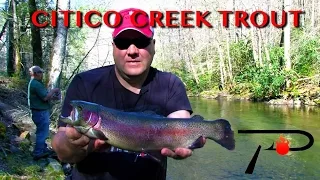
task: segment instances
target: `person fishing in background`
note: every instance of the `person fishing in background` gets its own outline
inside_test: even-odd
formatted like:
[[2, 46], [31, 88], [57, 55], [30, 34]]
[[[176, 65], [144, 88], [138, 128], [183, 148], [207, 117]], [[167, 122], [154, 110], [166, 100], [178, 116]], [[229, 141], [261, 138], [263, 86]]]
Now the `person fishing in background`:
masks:
[[[183, 82], [174, 74], [157, 70], [151, 66], [155, 52], [155, 47], [154, 30], [149, 24], [150, 21], [148, 15], [140, 14], [137, 17], [137, 23], [142, 24], [148, 23], [145, 27], [136, 27], [131, 23], [130, 16], [132, 12], [140, 9], [129, 8], [120, 11], [122, 18], [122, 23], [119, 27], [115, 28], [112, 34], [113, 40], [113, 51], [114, 65], [105, 66], [86, 71], [75, 75], [67, 90], [65, 98], [63, 103], [61, 117], [67, 117], [73, 114], [72, 107], [69, 103], [73, 100], [83, 100], [103, 105], [107, 107], [125, 111], [129, 111], [136, 108], [154, 111], [160, 115], [165, 117], [178, 118], [190, 118], [193, 112]], [[166, 179], [167, 157], [178, 159], [183, 159], [192, 155], [192, 150], [184, 148], [178, 148], [173, 151], [164, 147], [160, 152], [152, 154], [162, 159], [160, 163], [147, 156], [138, 156], [134, 153], [108, 145], [104, 141], [97, 139], [91, 139], [86, 136], [81, 134], [75, 129], [59, 121], [59, 128], [52, 141], [52, 146], [58, 157], [62, 162], [71, 163], [75, 165], [70, 176], [66, 178], [79, 180], [90, 179]]]
[[32, 119], [36, 126], [36, 140], [34, 149], [32, 153], [33, 159], [36, 160], [47, 157], [53, 154], [55, 152], [49, 149], [48, 149], [47, 145], [45, 141], [49, 134], [50, 116], [50, 105], [49, 100], [55, 100], [59, 98], [60, 90], [59, 88], [55, 88], [48, 92], [42, 81], [43, 77], [44, 70], [38, 66], [33, 66], [29, 69], [29, 73], [31, 77], [28, 86], [28, 105], [31, 111], [31, 115]]

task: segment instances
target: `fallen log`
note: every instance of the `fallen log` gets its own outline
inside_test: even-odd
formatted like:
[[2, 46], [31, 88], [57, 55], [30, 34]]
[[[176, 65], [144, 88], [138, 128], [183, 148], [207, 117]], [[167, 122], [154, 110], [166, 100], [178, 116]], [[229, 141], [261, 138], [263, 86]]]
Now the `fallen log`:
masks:
[[9, 122], [9, 124], [10, 124], [14, 122], [14, 114], [13, 116], [14, 109], [13, 107], [2, 102], [0, 102], [0, 113], [3, 117], [5, 119], [4, 122], [7, 126]]
[[24, 111], [26, 110], [19, 109], [5, 103], [1, 102], [0, 103], [0, 114], [3, 116], [4, 122], [2, 122], [6, 124], [6, 126], [15, 126], [15, 128], [19, 129], [20, 132], [29, 131], [31, 130], [29, 129], [34, 129], [34, 123], [33, 123], [29, 114], [29, 112]]

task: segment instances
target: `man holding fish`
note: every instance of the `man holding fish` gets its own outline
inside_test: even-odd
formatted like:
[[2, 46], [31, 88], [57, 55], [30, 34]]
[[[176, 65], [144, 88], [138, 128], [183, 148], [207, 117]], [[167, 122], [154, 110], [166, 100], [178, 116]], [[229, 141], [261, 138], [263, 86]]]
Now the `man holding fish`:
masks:
[[[115, 64], [90, 70], [76, 75], [73, 79], [68, 88], [62, 109], [61, 120], [59, 124], [59, 129], [52, 142], [52, 146], [61, 161], [75, 164], [72, 173], [72, 179], [80, 180], [91, 179], [166, 179], [167, 157], [178, 159], [183, 159], [192, 155], [192, 148], [184, 147], [176, 147], [175, 149], [163, 148], [153, 152], [139, 153], [130, 150], [141, 148], [139, 142], [127, 142], [131, 138], [141, 137], [141, 142], [154, 145], [160, 143], [148, 141], [146, 137], [152, 136], [143, 124], [141, 128], [133, 124], [129, 130], [127, 125], [136, 121], [130, 120], [120, 126], [116, 126], [117, 130], [109, 138], [107, 131], [102, 131], [105, 125], [113, 126], [112, 122], [102, 117], [108, 117], [117, 123], [130, 115], [118, 113], [113, 116], [105, 116], [113, 109], [121, 111], [132, 111], [132, 117], [144, 117], [172, 118], [178, 118], [191, 119], [192, 109], [183, 84], [179, 78], [171, 73], [159, 71], [151, 66], [155, 52], [155, 44], [153, 28], [149, 26], [141, 27], [135, 27], [128, 17], [137, 9], [126, 9], [119, 12], [123, 18], [122, 24], [113, 31], [113, 54]], [[149, 17], [141, 14], [136, 18], [139, 24], [149, 23]], [[192, 147], [199, 148], [205, 144], [205, 137], [199, 137]], [[127, 134], [131, 134], [123, 139], [117, 138]], [[84, 129], [90, 124], [94, 128]], [[112, 146], [106, 142], [119, 146]], [[123, 149], [118, 147], [129, 147]], [[76, 122], [78, 126], [75, 129]]]

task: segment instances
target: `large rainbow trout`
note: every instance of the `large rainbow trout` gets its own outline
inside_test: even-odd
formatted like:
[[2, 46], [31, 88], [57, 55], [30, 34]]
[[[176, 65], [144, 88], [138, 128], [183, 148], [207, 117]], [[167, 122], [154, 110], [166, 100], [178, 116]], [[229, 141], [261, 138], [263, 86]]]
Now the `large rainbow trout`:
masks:
[[[104, 140], [112, 146], [131, 151], [140, 152], [145, 152], [149, 151], [160, 150], [165, 147], [173, 150], [178, 147], [193, 149], [201, 148], [203, 138], [202, 137], [213, 140], [228, 150], [233, 150], [235, 146], [234, 134], [228, 121], [223, 119], [219, 119], [211, 121], [204, 120], [200, 115], [196, 115], [190, 118], [168, 118], [141, 112], [125, 112], [105, 107], [101, 105], [89, 102], [77, 100], [75, 100], [70, 103], [73, 107], [73, 114], [69, 117], [61, 118], [62, 121], [72, 126], [81, 133], [86, 135], [91, 138], [96, 138]], [[100, 121], [100, 128], [96, 129], [92, 128]]]

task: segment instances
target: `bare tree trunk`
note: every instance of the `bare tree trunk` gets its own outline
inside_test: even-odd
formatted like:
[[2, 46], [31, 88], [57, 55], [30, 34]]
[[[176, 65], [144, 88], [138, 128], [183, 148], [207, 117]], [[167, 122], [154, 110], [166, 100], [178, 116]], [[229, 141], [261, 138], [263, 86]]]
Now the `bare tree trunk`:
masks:
[[189, 66], [191, 70], [192, 75], [194, 78], [197, 84], [199, 84], [199, 78], [197, 73], [197, 69], [194, 67], [193, 60], [191, 54], [195, 49], [195, 41], [193, 37], [192, 38], [192, 33], [191, 29], [189, 29], [189, 33], [186, 38], [186, 39], [188, 38], [189, 39], [190, 37], [190, 43], [188, 44], [189, 46], [187, 47], [188, 49], [189, 50], [184, 52], [187, 53], [187, 57], [189, 64]]
[[[31, 29], [31, 34], [32, 38], [31, 43], [33, 51], [33, 64], [42, 67], [43, 65], [42, 53], [42, 49], [40, 29], [34, 26], [33, 23], [30, 23]], [[37, 9], [35, 0], [29, 0], [28, 3], [29, 7], [29, 11], [30, 19], [32, 15]]]
[[182, 58], [181, 45], [181, 41], [182, 37], [181, 28], [179, 28], [178, 31], [178, 44], [177, 42], [178, 48], [177, 46], [179, 60], [184, 59]]
[[226, 87], [225, 86], [225, 79], [226, 75], [224, 62], [222, 49], [221, 48], [219, 44], [220, 43], [217, 43], [217, 47], [219, 55], [219, 61], [220, 75], [220, 79], [222, 88]]
[[[259, 36], [263, 43], [264, 50], [266, 55], [267, 63], [271, 63], [269, 51], [267, 47], [268, 43], [266, 38], [264, 39], [263, 39], [261, 30], [259, 30]], [[267, 37], [266, 35], [265, 37]]]
[[[238, 42], [237, 33], [237, 28], [233, 27], [233, 33], [234, 37], [233, 38], [235, 39], [232, 39], [236, 42]], [[235, 10], [236, 2], [237, 1], [233, 0], [233, 4], [232, 6], [233, 8], [232, 9], [234, 13]]]
[[[299, 4], [299, 8], [300, 6], [302, 10], [305, 10], [305, 0], [301, 0]], [[301, 23], [303, 28], [305, 25], [305, 20], [306, 16], [304, 15], [302, 19], [301, 17]]]
[[262, 54], [262, 39], [260, 30], [259, 29], [257, 30], [258, 36], [258, 50], [259, 64], [260, 67], [263, 67]]
[[[26, 78], [27, 76], [27, 58], [28, 56], [26, 51], [25, 53], [25, 47], [21, 45], [20, 49], [21, 63], [22, 67], [21, 72], [21, 76], [22, 78]], [[28, 38], [27, 33], [26, 21], [27, 13], [28, 12], [24, 11], [20, 14], [22, 15], [18, 18], [21, 20], [21, 25], [19, 29], [20, 31], [20, 39]]]
[[20, 52], [20, 31], [19, 20], [17, 16], [16, 4], [15, 0], [11, 0], [12, 6], [13, 17], [13, 21], [14, 39], [14, 47], [15, 65], [15, 74], [20, 77], [21, 73], [22, 66]]
[[259, 58], [256, 49], [257, 51], [256, 39], [255, 34], [253, 29], [255, 28], [251, 27], [250, 30], [251, 36], [252, 48], [253, 52], [253, 56], [256, 66], [258, 67]]
[[315, 26], [315, 0], [312, 0], [312, 4], [311, 17], [311, 28], [314, 28]]
[[227, 40], [226, 44], [227, 48], [228, 64], [229, 68], [228, 67], [228, 72], [230, 80], [231, 84], [233, 80], [232, 66], [230, 54], [230, 50], [229, 43], [230, 39], [229, 37], [229, 33], [227, 33]]
[[209, 52], [210, 42], [209, 45], [206, 46], [206, 65], [208, 73], [212, 73], [212, 64], [210, 58], [213, 58], [211, 57], [210, 57]]
[[320, 24], [320, 2], [319, 1], [317, 2], [318, 6], [318, 15], [316, 19], [316, 26], [319, 26]]
[[[56, 30], [57, 33], [53, 43], [52, 54], [50, 72], [48, 87], [49, 89], [56, 88], [60, 88], [61, 84], [62, 68], [64, 62], [66, 47], [68, 28], [63, 25], [63, 15], [61, 12], [58, 17], [58, 22]], [[57, 3], [57, 10], [69, 10], [70, 6], [70, 0], [58, 0]]]
[[[0, 33], [0, 38], [1, 40], [2, 36], [6, 31], [6, 29], [8, 24], [8, 20], [6, 20], [6, 22], [4, 24]], [[6, 11], [7, 11], [7, 10], [6, 9]], [[1, 49], [0, 48], [0, 50], [1, 50]]]
[[[291, 21], [289, 17], [287, 20], [289, 25], [285, 26], [284, 29], [284, 55], [285, 67], [285, 71], [287, 71], [291, 70], [291, 66], [290, 51], [290, 37], [291, 25], [290, 27]], [[284, 9], [285, 11], [289, 11], [291, 6], [291, 0], [284, 0]], [[286, 89], [290, 88], [291, 84], [290, 80], [286, 79]]]
[[192, 74], [196, 82], [196, 84], [199, 84], [199, 79], [196, 71], [193, 64], [192, 63], [192, 59], [191, 59], [189, 54], [188, 53], [189, 65], [191, 69], [192, 73]]
[[[290, 36], [291, 26], [290, 28], [291, 21], [289, 17], [288, 20], [288, 25], [284, 27], [284, 52], [285, 68], [287, 70], [291, 70], [291, 66], [290, 51]], [[285, 11], [289, 11], [291, 6], [291, 0], [284, 0]]]
[[7, 9], [9, 17], [8, 16], [7, 38], [6, 36], [7, 42], [7, 52], [6, 56], [7, 66], [7, 75], [9, 76], [13, 76], [14, 74], [15, 67], [14, 66], [15, 62], [14, 58], [14, 42], [13, 44], [14, 38], [14, 31], [12, 11], [12, 4], [10, 0], [7, 0], [6, 6], [7, 4]]

